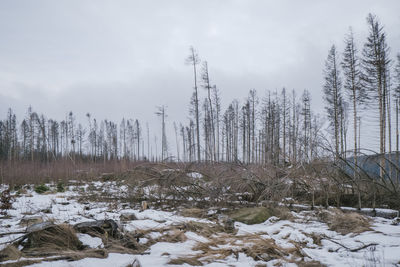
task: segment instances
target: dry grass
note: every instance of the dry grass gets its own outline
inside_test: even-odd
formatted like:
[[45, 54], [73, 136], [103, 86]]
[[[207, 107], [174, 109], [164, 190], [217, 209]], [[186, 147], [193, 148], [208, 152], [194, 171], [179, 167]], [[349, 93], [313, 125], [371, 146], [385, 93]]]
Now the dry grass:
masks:
[[206, 237], [209, 237], [215, 234], [220, 233], [224, 233], [225, 231], [223, 226], [219, 224], [213, 224], [191, 221], [186, 223], [182, 226], [185, 231], [190, 231], [195, 232]]
[[71, 251], [69, 250], [75, 251], [82, 250], [83, 248], [82, 242], [77, 238], [75, 230], [70, 226], [65, 224], [55, 225], [42, 230], [33, 232], [26, 235], [26, 239], [21, 242], [24, 247], [22, 251], [27, 254], [34, 254], [41, 253], [46, 254], [54, 252]]
[[252, 235], [245, 237], [244, 241], [251, 240], [251, 244], [247, 247], [243, 247], [243, 252], [255, 260], [269, 261], [275, 259], [280, 259], [284, 257], [289, 255], [288, 251], [278, 246], [273, 239], [269, 239], [261, 238], [258, 236]]
[[183, 242], [187, 240], [187, 238], [184, 232], [177, 229], [176, 229], [169, 231], [167, 234], [162, 236], [158, 239], [157, 238], [157, 242], [165, 242], [172, 243]]
[[156, 239], [150, 239], [146, 246], [159, 242], [168, 242], [172, 243], [183, 242], [187, 240], [185, 233], [186, 231], [194, 232], [208, 239], [208, 242], [199, 242], [191, 249], [198, 254], [185, 256], [169, 260], [169, 264], [180, 265], [186, 264], [193, 266], [200, 266], [206, 263], [211, 263], [216, 261], [225, 259], [230, 256], [238, 257], [240, 253], [244, 253], [250, 257], [257, 261], [269, 261], [273, 259], [284, 259], [290, 254], [301, 257], [301, 252], [297, 251], [300, 247], [299, 245], [294, 249], [284, 249], [277, 245], [273, 239], [264, 238], [257, 234], [243, 235], [237, 235], [234, 233], [225, 233], [222, 225], [209, 223], [190, 222], [179, 225], [171, 226], [160, 229], [156, 229], [143, 231], [139, 232], [141, 236], [148, 236], [149, 233], [155, 231], [164, 234]]
[[[72, 227], [68, 225], [62, 224], [60, 225], [53, 225], [41, 230], [29, 233], [22, 238], [0, 252], [0, 261], [13, 260], [17, 260], [29, 257], [29, 260], [22, 260], [15, 263], [9, 264], [9, 266], [23, 266], [44, 261], [66, 260], [71, 261], [79, 260], [87, 257], [104, 258], [108, 257], [108, 252], [103, 249], [85, 249], [80, 240], [77, 238], [76, 233]], [[19, 245], [23, 246], [22, 250], [17, 250]]]
[[269, 261], [275, 259], [281, 259], [289, 255], [289, 252], [294, 252], [282, 248], [277, 245], [273, 239], [269, 239], [263, 238], [258, 235], [244, 235], [240, 236], [225, 234], [220, 235], [214, 235], [209, 242], [200, 242], [192, 249], [195, 251], [202, 251], [197, 255], [190, 258], [192, 259], [196, 259], [203, 262], [209, 263], [214, 262], [217, 260], [224, 259], [233, 254], [238, 259], [239, 253], [243, 253], [257, 261]]
[[150, 245], [159, 242], [172, 242], [170, 243], [182, 242], [186, 240], [185, 232], [189, 231], [194, 232], [208, 239], [208, 242], [199, 242], [191, 249], [198, 254], [185, 256], [169, 260], [169, 264], [180, 265], [184, 264], [194, 266], [200, 266], [207, 263], [215, 262], [219, 260], [223, 260], [230, 256], [239, 257], [239, 253], [243, 253], [257, 261], [269, 261], [275, 259], [279, 259], [287, 262], [288, 255], [293, 255], [292, 258], [299, 262], [304, 256], [301, 251], [302, 246], [298, 245], [290, 249], [284, 249], [277, 245], [273, 239], [263, 238], [259, 234], [239, 235], [239, 236], [234, 233], [230, 233], [224, 232], [223, 226], [218, 224], [195, 222], [194, 221], [179, 225], [171, 226], [161, 229], [146, 230], [139, 233], [143, 236], [148, 236], [149, 233], [154, 231], [162, 233], [163, 235], [153, 240], [150, 239]]
[[205, 218], [207, 215], [207, 210], [203, 209], [195, 208], [186, 208], [188, 209], [183, 209], [180, 213], [180, 215], [187, 217], [201, 218]]
[[320, 211], [317, 216], [324, 222], [328, 224], [330, 230], [335, 231], [344, 235], [351, 233], [358, 234], [367, 231], [371, 230], [370, 220], [366, 217], [360, 214], [355, 212], [351, 212], [345, 213], [338, 209], [335, 209], [331, 211]]
[[[106, 249], [90, 249], [84, 246], [77, 236], [73, 227], [65, 224], [59, 225], [52, 225], [40, 230], [28, 233], [22, 238], [14, 244], [9, 246], [0, 253], [0, 261], [11, 260], [16, 260], [22, 257], [34, 257], [25, 262], [19, 262], [17, 266], [21, 266], [42, 261], [41, 257], [45, 257], [44, 261], [64, 260], [73, 261], [82, 259], [87, 257], [98, 258], [106, 258], [109, 252], [127, 253], [132, 254], [142, 253], [147, 247], [138, 245], [134, 236], [128, 233], [113, 237], [105, 232], [103, 234], [97, 233], [96, 235], [102, 239]], [[181, 240], [187, 238], [183, 235], [171, 235], [171, 240], [175, 238]], [[24, 246], [20, 252], [17, 248], [20, 245]], [[36, 261], [35, 257], [40, 257]]]
[[18, 248], [13, 245], [9, 245], [1, 251], [0, 252], [0, 262], [3, 261], [12, 260], [16, 260], [20, 258], [22, 254], [21, 253], [18, 249]]
[[268, 207], [272, 216], [274, 216], [280, 219], [281, 220], [287, 220], [292, 221], [294, 218], [293, 214], [291, 212], [287, 207], [283, 206], [277, 206], [269, 205]]
[[44, 162], [39, 160], [31, 161], [0, 161], [0, 167], [3, 171], [3, 183], [12, 185], [35, 184], [52, 181], [61, 181], [66, 182], [70, 179], [89, 181], [95, 179], [103, 178], [103, 180], [121, 178], [125, 178], [127, 172], [144, 163], [142, 162], [137, 162], [121, 160], [114, 160], [105, 162], [101, 161], [95, 162], [80, 160], [72, 161], [68, 158], [67, 158], [49, 162]]

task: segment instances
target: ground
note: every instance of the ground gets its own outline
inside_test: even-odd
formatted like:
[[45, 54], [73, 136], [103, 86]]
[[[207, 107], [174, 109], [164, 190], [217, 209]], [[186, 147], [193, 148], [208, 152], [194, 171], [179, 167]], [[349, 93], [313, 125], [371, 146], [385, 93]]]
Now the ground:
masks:
[[[42, 221], [49, 221], [54, 224], [73, 225], [89, 221], [111, 219], [118, 223], [119, 230], [126, 235], [135, 236], [137, 245], [119, 250], [109, 245], [109, 237], [75, 233], [86, 249], [107, 251], [103, 256], [89, 257], [83, 256], [74, 261], [44, 255], [35, 257], [24, 254], [24, 245], [20, 244], [18, 249], [22, 251], [21, 257], [16, 259], [0, 259], [0, 265], [63, 266], [189, 266], [193, 265], [214, 266], [389, 266], [400, 265], [400, 225], [396, 225], [392, 219], [366, 217], [360, 218], [367, 226], [359, 228], [348, 225], [348, 230], [334, 227], [334, 219], [347, 220], [346, 215], [334, 209], [311, 211], [290, 211], [282, 217], [271, 216], [264, 222], [249, 225], [239, 222], [234, 222], [234, 231], [227, 230], [224, 226], [229, 213], [220, 208], [212, 207], [205, 209], [191, 209], [180, 207], [173, 208], [147, 203], [147, 209], [143, 209], [143, 203], [126, 201], [126, 195], [130, 190], [128, 186], [115, 181], [99, 181], [84, 183], [72, 181], [65, 188], [65, 192], [57, 192], [57, 184], [48, 184], [50, 191], [35, 193], [33, 186], [26, 186], [13, 193], [14, 198], [12, 206], [0, 220], [0, 250], [4, 249], [16, 240], [24, 236], [28, 225]], [[105, 201], [104, 195], [114, 197]], [[278, 205], [275, 209], [288, 209]], [[3, 184], [1, 191], [7, 189]]]

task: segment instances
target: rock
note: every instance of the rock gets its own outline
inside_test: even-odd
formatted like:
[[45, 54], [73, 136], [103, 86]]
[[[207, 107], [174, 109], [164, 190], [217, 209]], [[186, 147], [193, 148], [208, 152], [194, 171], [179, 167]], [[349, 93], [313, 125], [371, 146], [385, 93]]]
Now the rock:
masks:
[[236, 210], [233, 211], [229, 213], [229, 217], [235, 221], [241, 222], [247, 224], [256, 224], [264, 222], [269, 218], [271, 217], [271, 215], [268, 209], [264, 207], [254, 207], [250, 208], [243, 208]]
[[225, 219], [224, 226], [224, 230], [229, 233], [233, 233], [235, 231], [234, 220], [230, 218], [229, 217], [226, 221]]
[[74, 224], [74, 229], [79, 232], [82, 233], [88, 233], [93, 232], [102, 234], [106, 234], [112, 237], [116, 238], [120, 236], [117, 223], [113, 220], [109, 219], [105, 220], [101, 220], [85, 222], [79, 223], [75, 225]]
[[223, 226], [225, 232], [230, 233], [236, 232], [235, 231], [234, 220], [230, 218], [226, 215], [219, 215], [218, 220], [219, 218], [219, 221]]
[[124, 213], [120, 215], [120, 221], [128, 221], [137, 220], [137, 219], [134, 213]]
[[266, 253], [262, 253], [261, 255], [258, 255], [258, 258], [263, 261], [267, 262], [272, 260], [275, 259], [275, 258]]
[[28, 227], [35, 224], [41, 223], [43, 222], [43, 218], [40, 216], [24, 216], [20, 221], [19, 223], [20, 225]]

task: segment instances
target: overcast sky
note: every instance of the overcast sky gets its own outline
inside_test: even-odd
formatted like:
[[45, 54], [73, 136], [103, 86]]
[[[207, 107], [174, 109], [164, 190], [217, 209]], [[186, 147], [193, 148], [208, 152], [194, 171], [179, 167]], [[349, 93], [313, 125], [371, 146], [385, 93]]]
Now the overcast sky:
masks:
[[20, 121], [30, 104], [38, 112], [53, 118], [62, 119], [71, 109], [81, 121], [87, 112], [99, 119], [109, 119], [119, 122], [122, 117], [140, 119], [153, 125], [158, 121], [154, 113], [157, 105], [167, 105], [170, 124], [174, 121], [187, 121], [188, 105], [192, 90], [192, 70], [184, 62], [191, 44], [197, 49], [201, 59], [208, 61], [212, 83], [220, 87], [225, 107], [234, 97], [242, 101], [252, 87], [263, 97], [266, 89], [273, 90], [283, 88], [294, 89], [300, 94], [305, 88], [312, 92], [312, 108], [323, 113], [321, 89], [324, 61], [331, 45], [335, 44], [342, 50], [344, 36], [352, 25], [360, 49], [367, 35], [366, 17], [369, 12], [376, 14], [385, 27], [393, 56], [400, 51], [400, 0], [319, 1], [315, 0], [269, 1], [230, 1], [226, 0], [204, 1], [183, 0], [179, 1], [143, 1], [35, 0], [0, 0], [0, 116], [4, 119], [9, 106], [16, 112]]

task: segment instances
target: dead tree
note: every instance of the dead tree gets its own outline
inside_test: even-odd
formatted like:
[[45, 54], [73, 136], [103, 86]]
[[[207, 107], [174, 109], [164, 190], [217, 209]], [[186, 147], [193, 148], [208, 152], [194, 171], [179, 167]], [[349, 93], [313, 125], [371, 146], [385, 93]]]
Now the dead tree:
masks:
[[340, 113], [341, 109], [340, 104], [342, 103], [341, 88], [341, 82], [339, 76], [338, 62], [336, 48], [333, 44], [330, 50], [326, 62], [325, 60], [324, 80], [325, 78], [324, 91], [324, 99], [326, 103], [325, 109], [334, 131], [335, 151], [335, 160], [338, 160], [340, 156], [339, 150], [340, 138]]
[[193, 101], [195, 117], [196, 124], [197, 152], [197, 159], [199, 163], [201, 161], [200, 150], [200, 136], [199, 107], [199, 99], [198, 95], [197, 78], [197, 66], [200, 62], [200, 60], [196, 51], [193, 47], [190, 47], [190, 53], [187, 59], [186, 58], [186, 63], [191, 65], [193, 66], [194, 82], [194, 88]]
[[164, 161], [168, 154], [167, 141], [165, 127], [165, 121], [166, 115], [165, 111], [165, 107], [164, 105], [157, 108], [158, 110], [156, 113], [157, 116], [161, 117], [161, 135], [162, 139], [161, 154], [161, 160]]

